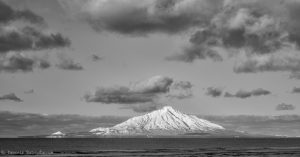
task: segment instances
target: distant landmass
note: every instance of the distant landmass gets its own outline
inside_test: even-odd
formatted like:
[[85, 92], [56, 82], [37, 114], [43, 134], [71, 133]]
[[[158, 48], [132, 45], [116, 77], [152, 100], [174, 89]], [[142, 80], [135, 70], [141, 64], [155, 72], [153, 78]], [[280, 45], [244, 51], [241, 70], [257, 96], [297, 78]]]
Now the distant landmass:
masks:
[[96, 138], [119, 137], [176, 137], [218, 137], [264, 137], [264, 135], [255, 135], [244, 132], [239, 131], [229, 130], [220, 125], [216, 124], [204, 119], [198, 118], [197, 116], [184, 114], [177, 110], [176, 110], [169, 106], [166, 106], [158, 110], [153, 111], [144, 115], [131, 118], [126, 121], [111, 127], [106, 128], [102, 127], [97, 128], [84, 132], [76, 132], [76, 131], [68, 133], [64, 133], [60, 131], [58, 131], [49, 135], [27, 136], [25, 137], [38, 138]]

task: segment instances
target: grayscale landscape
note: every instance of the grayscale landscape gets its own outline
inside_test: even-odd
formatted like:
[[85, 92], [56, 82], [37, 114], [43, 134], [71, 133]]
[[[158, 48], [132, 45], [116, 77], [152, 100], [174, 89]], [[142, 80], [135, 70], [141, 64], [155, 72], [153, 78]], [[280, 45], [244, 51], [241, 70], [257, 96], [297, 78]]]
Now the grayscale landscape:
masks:
[[268, 156], [272, 157], [291, 156], [300, 156], [300, 17], [300, 1], [296, 0], [42, 0], [0, 0], [0, 156], [192, 156]]

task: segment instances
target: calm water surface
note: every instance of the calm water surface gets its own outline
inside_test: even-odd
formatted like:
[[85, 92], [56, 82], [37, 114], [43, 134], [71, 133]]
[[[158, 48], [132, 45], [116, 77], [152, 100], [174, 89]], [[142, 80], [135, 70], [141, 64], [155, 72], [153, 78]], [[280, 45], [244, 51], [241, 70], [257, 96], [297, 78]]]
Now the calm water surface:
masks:
[[273, 157], [286, 156], [300, 156], [300, 139], [296, 138], [283, 138], [279, 139], [253, 138], [218, 138], [214, 139], [204, 138], [182, 138], [184, 139], [170, 138], [111, 138], [82, 139], [0, 139], [0, 149], [2, 152], [9, 151], [15, 152], [19, 151], [44, 152], [52, 153], [44, 156], [269, 156]]

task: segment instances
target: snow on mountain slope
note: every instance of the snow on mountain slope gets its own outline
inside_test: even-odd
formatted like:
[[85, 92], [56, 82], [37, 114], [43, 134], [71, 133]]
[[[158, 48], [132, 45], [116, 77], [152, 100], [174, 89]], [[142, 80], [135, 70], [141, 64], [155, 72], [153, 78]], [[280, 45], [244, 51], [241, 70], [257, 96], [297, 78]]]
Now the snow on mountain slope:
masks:
[[144, 115], [131, 118], [124, 122], [116, 125], [110, 128], [101, 128], [92, 129], [90, 132], [96, 135], [155, 135], [169, 135], [189, 133], [204, 133], [212, 131], [225, 130], [222, 126], [218, 125], [192, 115], [187, 115], [180, 112], [176, 110], [169, 106], [162, 107], [163, 108]]

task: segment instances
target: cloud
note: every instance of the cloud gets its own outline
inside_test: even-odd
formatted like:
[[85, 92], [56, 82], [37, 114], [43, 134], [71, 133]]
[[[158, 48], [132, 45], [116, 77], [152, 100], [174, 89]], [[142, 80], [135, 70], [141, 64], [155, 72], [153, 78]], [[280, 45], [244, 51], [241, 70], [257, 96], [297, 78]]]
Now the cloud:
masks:
[[95, 102], [107, 104], [121, 104], [124, 108], [128, 109], [132, 109], [137, 111], [140, 110], [146, 110], [152, 109], [159, 104], [160, 99], [166, 98], [177, 99], [184, 99], [189, 98], [193, 95], [191, 90], [192, 86], [190, 82], [182, 81], [175, 81], [171, 78], [164, 76], [155, 76], [146, 80], [133, 83], [128, 86], [102, 87], [97, 88], [95, 92], [87, 94], [84, 97], [87, 102]]
[[6, 100], [18, 102], [22, 102], [23, 100], [18, 97], [13, 93], [9, 93], [11, 94], [8, 94], [0, 96], [0, 101], [5, 101]]
[[300, 8], [300, 2], [292, 0], [282, 1], [277, 0], [273, 1], [268, 0], [252, 1], [225, 0], [222, 7], [214, 14], [210, 21], [199, 26], [197, 31], [191, 35], [188, 45], [183, 48], [182, 52], [170, 56], [165, 59], [173, 61], [192, 62], [198, 60], [202, 60], [211, 59], [215, 61], [222, 61], [225, 59], [234, 57], [237, 61], [234, 67], [234, 72], [239, 73], [249, 73], [273, 71], [287, 71], [291, 72], [300, 71], [300, 53], [299, 49], [300, 43], [300, 31], [297, 29], [300, 25], [300, 18], [297, 18], [297, 12]]
[[84, 97], [87, 102], [99, 102], [107, 104], [115, 103], [120, 104], [128, 104], [141, 103], [152, 102], [156, 95], [155, 93], [149, 93], [135, 92], [131, 91], [128, 87], [122, 87], [106, 88], [100, 87], [102, 88], [98, 88], [94, 94], [88, 94]]
[[121, 109], [130, 109], [134, 111], [134, 112], [141, 113], [150, 112], [156, 110], [160, 108], [160, 105], [159, 104], [151, 103], [147, 103], [145, 104], [138, 104], [126, 106], [121, 107]]
[[300, 88], [298, 87], [294, 87], [292, 91], [292, 93], [300, 93]]
[[27, 21], [31, 23], [38, 24], [45, 24], [45, 22], [43, 18], [41, 16], [37, 15], [36, 14], [29, 10], [16, 10], [12, 9], [9, 5], [6, 4], [2, 1], [0, 1], [0, 11], [1, 9], [0, 16], [0, 23], [6, 23], [17, 20], [23, 20]]
[[110, 127], [121, 122], [126, 121], [127, 117], [104, 116], [102, 117], [92, 117], [76, 115], [50, 115], [42, 114], [22, 113], [18, 113], [6, 111], [0, 111], [0, 137], [12, 137], [23, 136], [44, 135], [48, 135], [54, 132], [60, 131], [68, 133], [76, 131], [77, 132], [85, 132], [91, 129], [99, 127], [99, 126], [104, 127]]
[[10, 52], [0, 57], [0, 72], [10, 72], [10, 73], [22, 71], [20, 72], [31, 72], [36, 68], [42, 69], [46, 69], [50, 67], [50, 63], [46, 60], [40, 57], [32, 55], [30, 55], [27, 53], [20, 53], [14, 52]]
[[103, 60], [103, 58], [95, 54], [91, 55], [91, 57], [92, 61], [96, 62], [102, 60]]
[[10, 29], [6, 29], [0, 28], [0, 42], [2, 43], [0, 46], [0, 53], [6, 53], [10, 51], [14, 51], [35, 50], [39, 50], [46, 49], [59, 48], [66, 47], [70, 46], [70, 41], [69, 39], [64, 37], [59, 33], [49, 33], [47, 34], [40, 31], [33, 27], [27, 26], [21, 29], [15, 28], [11, 26], [11, 28]]
[[67, 70], [71, 70], [75, 71], [82, 70], [84, 69], [82, 65], [81, 64], [76, 62], [71, 58], [70, 58], [63, 54], [58, 54], [58, 64], [57, 62], [56, 67], [58, 67], [60, 69]]
[[300, 72], [292, 72], [290, 76], [291, 79], [300, 79]]
[[33, 94], [35, 92], [34, 89], [32, 89], [24, 91], [24, 94]]
[[273, 54], [261, 55], [256, 55], [244, 57], [239, 59], [239, 60], [235, 65], [233, 70], [237, 73], [254, 73], [258, 72], [275, 71], [289, 71], [293, 72], [295, 71], [299, 71], [300, 63], [300, 51], [298, 51], [287, 49], [283, 49], [279, 52], [274, 52]]
[[[22, 10], [18, 11], [13, 9], [2, 1], [0, 1], [0, 6], [1, 10], [0, 17], [0, 42], [2, 43], [0, 46], [0, 53], [5, 53], [11, 51], [35, 50], [37, 50], [54, 48], [67, 47], [70, 45], [70, 41], [68, 38], [64, 37], [59, 33], [47, 33], [43, 32], [44, 27], [41, 27], [41, 25], [46, 25], [46, 23], [42, 17], [34, 13], [29, 10]], [[28, 25], [24, 23], [25, 27], [16, 27], [13, 22], [20, 21], [20, 20], [24, 21], [25, 20], [33, 25]]]
[[207, 90], [206, 95], [214, 97], [220, 97], [222, 95], [223, 91], [222, 89], [213, 87], [211, 87], [207, 88]]
[[298, 15], [300, 8], [300, 2], [293, 0], [285, 0], [287, 1], [275, 0], [248, 1], [240, 0], [176, 0], [147, 0], [143, 1], [135, 0], [118, 0], [110, 1], [106, 0], [100, 1], [89, 0], [85, 1], [67, 1], [61, 0], [60, 3], [65, 10], [72, 13], [87, 22], [97, 31], [105, 30], [130, 35], [145, 35], [155, 32], [173, 34], [191, 30], [192, 34], [189, 39], [189, 43], [179, 53], [166, 57], [166, 60], [173, 61], [179, 61], [191, 63], [197, 60], [202, 60], [211, 59], [214, 61], [221, 61], [233, 57], [238, 60], [233, 69], [235, 73], [249, 73], [273, 71], [287, 71], [291, 72], [300, 71], [300, 53], [299, 49], [300, 43], [300, 19]]
[[214, 61], [222, 61], [223, 59], [221, 55], [216, 51], [207, 47], [198, 46], [192, 45], [192, 46], [184, 48], [182, 53], [180, 53], [169, 56], [166, 57], [166, 60], [171, 61], [177, 61], [188, 62], [190, 63], [198, 59], [211, 59]]
[[181, 32], [206, 22], [222, 5], [221, 1], [215, 0], [147, 0], [143, 1], [137, 0], [121, 0], [107, 1], [109, 0], [97, 1], [92, 0], [82, 1], [78, 0], [72, 1], [68, 1], [60, 0], [61, 5], [67, 11], [76, 16], [80, 16], [83, 20], [88, 22], [94, 30], [99, 31], [106, 30], [123, 34], [136, 35], [143, 35], [155, 32], [161, 32], [171, 34]]
[[174, 82], [172, 78], [167, 77], [158, 75], [159, 76], [155, 76], [143, 81], [140, 81], [131, 85], [131, 91], [135, 92], [144, 93], [165, 93], [169, 92], [170, 87], [173, 82]]
[[169, 93], [168, 93], [166, 97], [168, 98], [175, 99], [184, 99], [191, 98], [193, 96], [192, 89], [193, 85], [188, 81], [174, 81], [170, 87]]
[[281, 103], [282, 104], [278, 104], [276, 107], [277, 112], [278, 111], [291, 110], [295, 110], [296, 107], [295, 106], [291, 104]]
[[300, 116], [298, 115], [289, 115], [271, 116], [267, 116], [245, 115], [240, 115], [220, 116], [216, 116], [210, 115], [212, 116], [198, 116], [201, 118], [206, 119], [210, 121], [225, 127], [226, 129], [233, 130], [245, 131], [245, 132], [253, 134], [268, 135], [281, 135], [292, 136], [297, 137], [300, 133]]
[[242, 90], [237, 91], [235, 94], [232, 94], [228, 92], [225, 93], [224, 97], [234, 97], [243, 99], [248, 98], [254, 96], [261, 96], [270, 95], [271, 93], [270, 91], [260, 88], [250, 91], [246, 91]]
[[18, 10], [14, 9], [2, 1], [0, 1], [0, 56], [0, 72], [31, 72], [35, 69], [46, 69], [51, 66], [50, 62], [40, 56], [41, 50], [69, 47], [71, 42], [68, 38], [63, 36], [61, 33], [57, 33], [50, 31], [44, 18], [40, 16], [29, 10]]
[[138, 82], [133, 84], [129, 87], [125, 87], [123, 86], [107, 88], [101, 87], [96, 90], [94, 94], [89, 94], [85, 95], [85, 98], [87, 102], [99, 102], [107, 104], [115, 103], [118, 104], [134, 104], [139, 103], [154, 102], [154, 98], [155, 100], [160, 94], [167, 93], [169, 90], [170, 86], [173, 82], [172, 78], [161, 76], [156, 76], [147, 80]]

